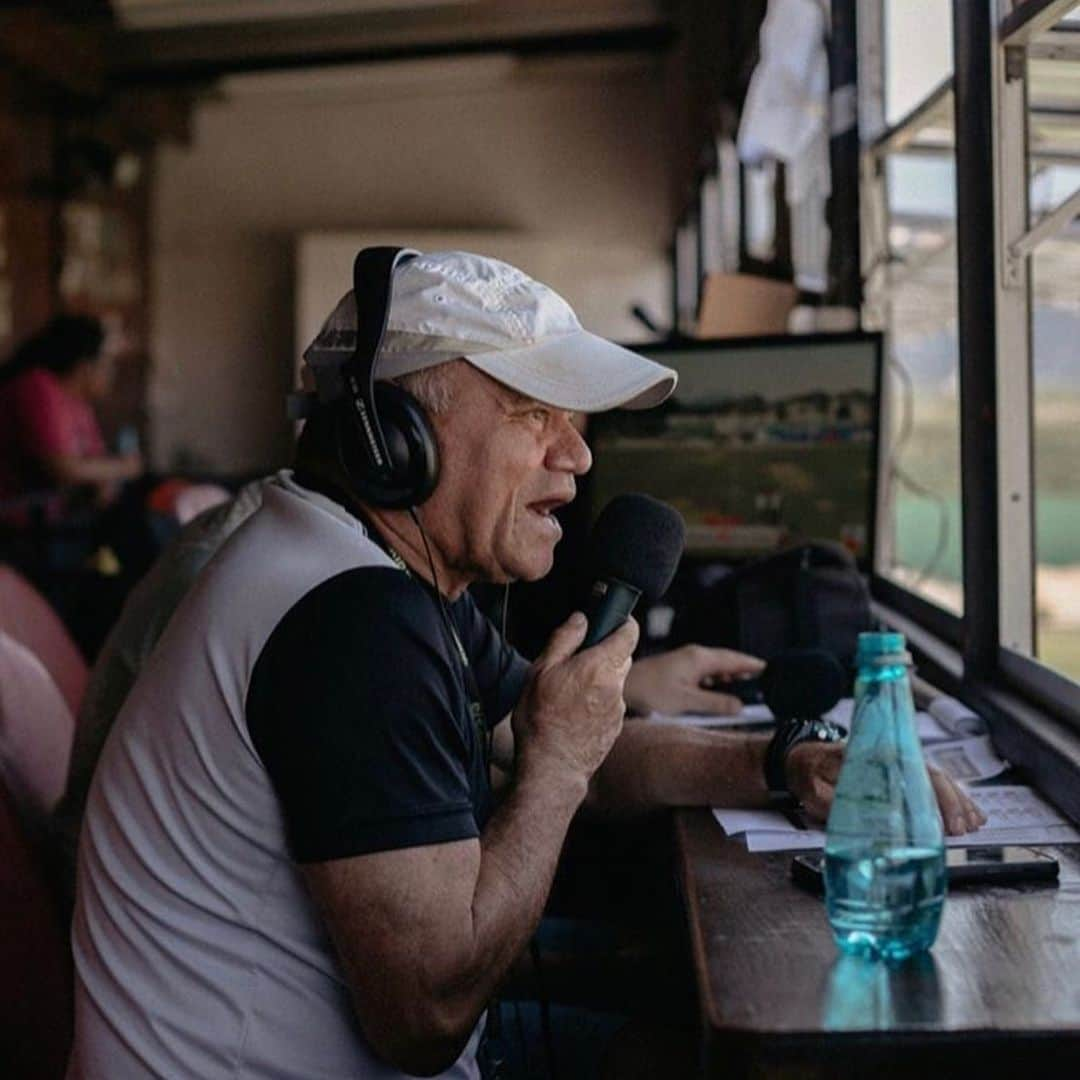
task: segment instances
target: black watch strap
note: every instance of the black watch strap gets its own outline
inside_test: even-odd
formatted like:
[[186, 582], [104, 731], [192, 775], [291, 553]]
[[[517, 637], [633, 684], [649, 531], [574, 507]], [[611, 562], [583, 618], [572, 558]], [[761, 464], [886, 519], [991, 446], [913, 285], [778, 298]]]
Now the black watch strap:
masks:
[[779, 724], [767, 747], [764, 764], [765, 781], [770, 799], [777, 801], [789, 801], [792, 797], [786, 778], [786, 759], [791, 750], [801, 743], [809, 741], [834, 742], [846, 737], [846, 731], [843, 727], [821, 718], [789, 720]]

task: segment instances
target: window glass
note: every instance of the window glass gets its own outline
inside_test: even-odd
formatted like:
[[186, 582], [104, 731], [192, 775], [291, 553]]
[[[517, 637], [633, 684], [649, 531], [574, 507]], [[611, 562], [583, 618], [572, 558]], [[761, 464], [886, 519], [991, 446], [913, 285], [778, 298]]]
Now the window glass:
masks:
[[[1035, 518], [1036, 656], [1045, 664], [1080, 682], [1080, 401], [1080, 233], [1080, 225], [1075, 224], [1038, 247], [1032, 259], [1032, 340]], [[1080, 167], [1052, 166], [1036, 170], [1031, 188], [1032, 220], [1058, 204], [1080, 186]]]
[[[918, 129], [909, 132], [903, 148], [884, 159], [884, 228], [872, 259], [886, 271], [872, 275], [872, 305], [886, 332], [883, 437], [877, 572], [952, 613], [963, 613], [960, 511], [960, 458], [957, 317], [957, 260], [955, 240], [955, 160], [951, 96], [921, 118]], [[921, 106], [952, 74], [952, 0], [883, 0], [884, 101], [886, 122], [895, 125]]]
[[952, 73], [953, 59], [951, 0], [885, 0], [884, 11], [885, 110], [887, 125], [894, 125], [926, 98], [934, 88]]
[[891, 532], [882, 549], [887, 561], [878, 570], [928, 600], [957, 614], [963, 611], [960, 513], [960, 459], [957, 320], [957, 269], [955, 239], [955, 171], [953, 151], [895, 154], [887, 161], [889, 262], [887, 316], [888, 363], [886, 372], [889, 439], [884, 477], [885, 528]]
[[[1035, 248], [1031, 261], [1031, 339], [1035, 552], [1035, 655], [1042, 663], [1080, 682], [1080, 444], [1080, 296], [1080, 223], [1075, 220]], [[1058, 207], [1080, 187], [1080, 62], [1063, 57], [1035, 57], [1029, 58], [1029, 123], [1028, 127], [1030, 220], [1033, 224]], [[1077, 8], [1058, 28], [1075, 28]]]

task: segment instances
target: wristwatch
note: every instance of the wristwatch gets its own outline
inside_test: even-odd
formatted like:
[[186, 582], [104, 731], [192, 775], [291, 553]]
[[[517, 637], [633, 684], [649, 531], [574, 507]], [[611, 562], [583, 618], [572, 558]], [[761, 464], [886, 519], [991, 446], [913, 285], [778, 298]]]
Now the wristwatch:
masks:
[[788, 720], [779, 724], [767, 747], [764, 762], [764, 774], [770, 801], [790, 803], [793, 797], [788, 785], [786, 774], [786, 761], [789, 753], [796, 746], [806, 741], [834, 742], [842, 740], [848, 734], [842, 726], [822, 718]]

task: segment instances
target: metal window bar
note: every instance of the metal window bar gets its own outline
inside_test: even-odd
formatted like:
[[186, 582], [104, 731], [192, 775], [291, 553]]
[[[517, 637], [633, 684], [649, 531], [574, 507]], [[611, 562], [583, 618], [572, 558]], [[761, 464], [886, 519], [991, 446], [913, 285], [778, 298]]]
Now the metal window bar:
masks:
[[1038, 36], [1051, 29], [1076, 6], [1076, 0], [1026, 0], [999, 18], [998, 41], [1002, 47], [1025, 46], [1034, 41]]
[[995, 123], [998, 139], [996, 166], [1001, 188], [997, 221], [999, 258], [997, 319], [999, 334], [998, 374], [1000, 399], [1010, 401], [1010, 410], [1001, 417], [999, 466], [1001, 473], [1000, 529], [1002, 538], [1000, 586], [1001, 600], [1001, 635], [998, 665], [1004, 678], [1040, 704], [1074, 723], [1080, 715], [1080, 686], [1042, 664], [1035, 658], [1035, 566], [1032, 382], [1030, 335], [1031, 311], [1031, 256], [1043, 241], [1063, 231], [1080, 213], [1080, 188], [1032, 226], [1028, 202], [1029, 118], [1034, 119], [1039, 107], [1029, 108], [1029, 58], [1080, 59], [1080, 35], [1073, 30], [1054, 30], [1052, 26], [1075, 7], [1075, 0], [1036, 3], [1029, 2], [1000, 21], [1000, 35], [995, 52]]
[[923, 100], [896, 123], [889, 127], [868, 145], [867, 150], [877, 159], [903, 150], [912, 144], [925, 129], [948, 118], [953, 110], [953, 77], [949, 76], [941, 81]]
[[987, 585], [999, 579], [998, 454], [996, 375], [997, 338], [995, 318], [996, 283], [994, 231], [986, 226], [995, 219], [993, 90], [994, 28], [988, 7], [963, 0], [953, 0], [954, 56], [954, 88], [956, 144], [956, 235], [961, 256], [958, 262], [958, 325], [960, 380], [962, 549], [966, 639], [963, 648], [966, 678], [977, 680], [993, 677], [999, 646], [999, 591]]
[[1042, 217], [1038, 223], [1013, 242], [1009, 248], [1010, 255], [1016, 259], [1022, 259], [1032, 254], [1043, 241], [1056, 235], [1069, 225], [1080, 213], [1080, 187], [1060, 204], [1056, 209]]
[[[867, 121], [867, 130], [879, 133], [864, 144], [860, 165], [860, 224], [863, 289], [863, 326], [887, 328], [891, 322], [892, 296], [903, 272], [893, 255], [889, 235], [890, 219], [885, 161], [891, 154], [919, 152], [925, 148], [917, 142], [930, 127], [952, 124], [952, 78], [946, 78], [896, 124], [884, 127], [883, 12], [881, 0], [861, 0], [858, 10], [859, 68], [859, 112]], [[938, 606], [914, 590], [917, 585], [899, 583], [894, 572], [893, 495], [904, 477], [892, 453], [884, 453], [879, 466], [875, 563], [871, 584], [875, 596], [945, 639], [958, 643], [962, 637], [961, 617]], [[892, 448], [898, 433], [893, 430], [893, 411], [889, 406], [896, 385], [891, 366], [887, 362], [882, 390], [881, 437], [883, 447]]]
[[1027, 54], [1030, 59], [1074, 61], [1080, 60], [1080, 30], [1056, 27], [1027, 46]]
[[1029, 180], [1027, 170], [1028, 99], [1026, 65], [1017, 68], [1011, 61], [1001, 40], [994, 44], [992, 59], [992, 90], [995, 202], [994, 225], [996, 362], [997, 402], [997, 532], [999, 540], [999, 566], [990, 580], [997, 581], [1000, 644], [1030, 656], [1035, 640], [1035, 552], [1031, 346], [1031, 286], [1029, 261], [1013, 256], [1010, 243], [1027, 227], [1029, 212]]

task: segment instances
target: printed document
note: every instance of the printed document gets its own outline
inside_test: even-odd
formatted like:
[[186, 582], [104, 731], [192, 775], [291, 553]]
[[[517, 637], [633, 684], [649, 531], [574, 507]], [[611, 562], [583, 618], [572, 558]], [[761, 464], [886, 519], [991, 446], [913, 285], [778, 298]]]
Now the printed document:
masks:
[[[1060, 813], [1029, 787], [1022, 785], [996, 785], [974, 789], [971, 793], [987, 817], [986, 825], [975, 832], [956, 837], [945, 837], [949, 847], [965, 847], [1008, 844], [1072, 843], [1080, 840], [1080, 832]], [[781, 812], [714, 809], [714, 816], [728, 835], [743, 837], [750, 851], [805, 850], [823, 849], [826, 839], [822, 828], [801, 829]]]

